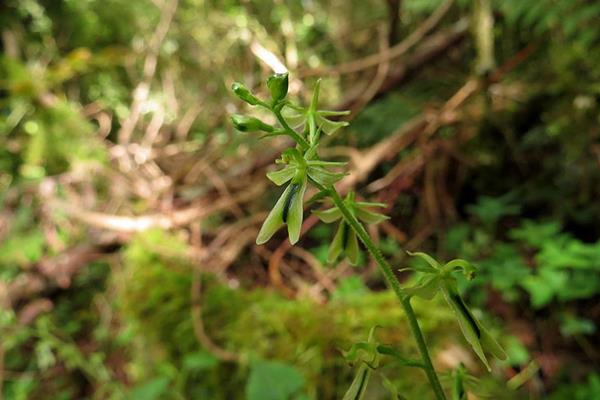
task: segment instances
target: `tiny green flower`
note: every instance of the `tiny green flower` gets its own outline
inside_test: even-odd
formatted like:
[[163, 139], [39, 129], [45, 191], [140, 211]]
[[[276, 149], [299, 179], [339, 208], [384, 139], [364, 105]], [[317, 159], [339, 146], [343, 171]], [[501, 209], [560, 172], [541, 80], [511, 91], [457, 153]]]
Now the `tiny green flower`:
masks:
[[235, 128], [240, 131], [245, 132], [259, 131], [272, 132], [274, 131], [274, 127], [265, 123], [257, 118], [236, 114], [232, 114], [231, 119]]
[[320, 131], [328, 135], [332, 135], [337, 130], [348, 125], [347, 121], [331, 121], [328, 117], [348, 115], [351, 111], [337, 111], [317, 110], [319, 96], [320, 80], [316, 84], [310, 104], [308, 108], [299, 107], [287, 102], [282, 112], [291, 126], [296, 129], [300, 129], [308, 133], [309, 143], [314, 144], [318, 142]]
[[269, 76], [267, 80], [267, 87], [269, 88], [274, 104], [282, 100], [286, 97], [288, 90], [288, 72], [284, 73], [280, 73]]
[[330, 185], [342, 178], [346, 174], [331, 172], [325, 167], [346, 165], [345, 163], [333, 162], [326, 162], [315, 160], [309, 160], [305, 159], [315, 152], [310, 151], [303, 155], [294, 147], [283, 152], [281, 158], [275, 162], [286, 166], [282, 169], [267, 173], [267, 177], [278, 186], [290, 182], [278, 201], [264, 222], [257, 238], [257, 244], [262, 244], [268, 241], [280, 227], [287, 223], [290, 242], [294, 245], [299, 239], [303, 216], [303, 200], [309, 178], [323, 185]]
[[[348, 259], [350, 263], [354, 265], [358, 262], [359, 252], [358, 240], [355, 232], [342, 217], [342, 213], [336, 206], [327, 210], [321, 211], [313, 211], [324, 223], [331, 223], [340, 219], [338, 228], [330, 246], [327, 259], [328, 263], [333, 263], [339, 256], [343, 252]], [[343, 201], [348, 209], [358, 220], [368, 224], [378, 223], [388, 218], [384, 215], [369, 210], [368, 207], [385, 207], [386, 205], [381, 203], [361, 202], [355, 201], [354, 193], [350, 192]]]
[[255, 242], [259, 245], [266, 243], [285, 223], [288, 227], [288, 232], [290, 243], [294, 244], [299, 240], [303, 216], [303, 200], [307, 185], [307, 179], [306, 175], [299, 174], [294, 176], [289, 184], [265, 220], [261, 228]]
[[456, 315], [463, 335], [472, 347], [474, 351], [489, 371], [490, 367], [484, 351], [486, 350], [500, 360], [504, 360], [506, 355], [503, 349], [476, 318], [467, 306], [459, 292], [456, 278], [451, 274], [456, 271], [461, 271], [470, 280], [474, 275], [474, 267], [466, 261], [461, 259], [456, 259], [442, 265], [425, 253], [408, 253], [412, 256], [416, 256], [424, 260], [429, 265], [414, 270], [424, 273], [417, 285], [405, 289], [406, 293], [428, 299], [433, 298], [437, 292], [441, 291], [446, 301]]

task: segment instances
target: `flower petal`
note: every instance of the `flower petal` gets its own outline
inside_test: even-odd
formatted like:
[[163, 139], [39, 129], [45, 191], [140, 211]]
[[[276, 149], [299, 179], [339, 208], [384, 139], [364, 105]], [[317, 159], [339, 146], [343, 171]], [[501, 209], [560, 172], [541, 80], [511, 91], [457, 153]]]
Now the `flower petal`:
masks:
[[384, 203], [376, 202], [363, 202], [359, 201], [354, 203], [359, 207], [379, 207], [384, 208], [388, 207], [388, 205]]
[[346, 236], [348, 227], [343, 220], [339, 225], [335, 235], [330, 245], [327, 258], [327, 263], [333, 263], [338, 257], [342, 251], [344, 247], [345, 237]]
[[321, 210], [315, 210], [311, 212], [314, 214], [325, 223], [331, 223], [341, 218], [342, 215], [340, 210], [336, 207], [334, 207], [327, 210], [319, 211]]
[[308, 167], [307, 172], [311, 179], [321, 184], [327, 186], [331, 185], [337, 182], [347, 175], [346, 173], [337, 173], [331, 172], [321, 167]]
[[349, 125], [348, 121], [332, 121], [327, 119], [321, 115], [317, 112], [316, 120], [319, 128], [321, 128], [324, 133], [328, 135], [332, 135], [336, 131], [341, 128]]
[[266, 174], [269, 180], [270, 180], [279, 186], [292, 179], [296, 171], [292, 166], [287, 166], [280, 170], [269, 172]]
[[295, 244], [299, 239], [302, 225], [303, 215], [303, 200], [307, 185], [307, 179], [305, 175], [300, 183], [293, 182], [289, 185], [294, 190], [290, 192], [283, 211], [283, 220], [288, 226], [288, 232], [290, 243]]
[[368, 224], [376, 224], [390, 218], [382, 214], [373, 212], [356, 206], [355, 210], [357, 218], [362, 221]]
[[263, 224], [259, 232], [256, 240], [256, 244], [260, 245], [266, 243], [284, 223], [282, 216], [285, 203], [287, 197], [291, 189], [291, 185], [289, 185], [284, 191], [278, 200], [273, 208], [268, 215]]
[[359, 253], [358, 241], [356, 234], [353, 230], [349, 229], [347, 236], [344, 250], [347, 257], [352, 265], [356, 265], [358, 261]]

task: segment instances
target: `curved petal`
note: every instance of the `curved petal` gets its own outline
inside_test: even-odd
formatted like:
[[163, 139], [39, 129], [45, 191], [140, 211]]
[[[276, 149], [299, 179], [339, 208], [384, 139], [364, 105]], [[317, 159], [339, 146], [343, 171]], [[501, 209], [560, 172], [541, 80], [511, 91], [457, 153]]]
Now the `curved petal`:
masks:
[[321, 167], [308, 167], [307, 172], [311, 179], [323, 185], [327, 186], [331, 185], [335, 183], [348, 174], [342, 173], [337, 173], [331, 172]]
[[345, 246], [344, 250], [347, 257], [352, 265], [356, 265], [358, 261], [359, 254], [359, 250], [357, 237], [355, 232], [350, 229], [347, 235]]
[[283, 212], [283, 220], [288, 226], [288, 232], [290, 243], [295, 244], [299, 239], [302, 225], [303, 215], [303, 200], [307, 185], [307, 179], [305, 175], [300, 183], [291, 182], [290, 187], [292, 188], [287, 197]]
[[339, 225], [335, 235], [330, 245], [327, 258], [327, 263], [333, 263], [338, 257], [343, 250], [347, 228], [348, 228], [343, 220]]
[[266, 173], [267, 178], [277, 185], [280, 186], [286, 182], [292, 179], [295, 173], [295, 168], [286, 165], [283, 169]]
[[348, 121], [333, 121], [329, 120], [317, 113], [316, 119], [318, 126], [322, 129], [324, 133], [328, 135], [332, 135], [336, 131], [341, 128], [349, 125]]
[[311, 212], [315, 215], [325, 223], [331, 223], [341, 218], [342, 216], [341, 211], [336, 207], [334, 207], [327, 210], [322, 210], [324, 211], [315, 210]]
[[354, 203], [359, 207], [379, 207], [386, 208], [388, 205], [384, 203], [376, 202], [363, 202], [359, 201]]
[[413, 256], [418, 257], [427, 262], [430, 266], [436, 270], [440, 270], [440, 266], [438, 262], [429, 255], [425, 253], [421, 252], [413, 252], [407, 251], [407, 253], [411, 256]]
[[356, 206], [355, 210], [357, 218], [362, 221], [368, 224], [376, 224], [390, 218], [382, 214], [373, 212]]
[[256, 244], [260, 245], [266, 243], [284, 223], [283, 218], [283, 210], [284, 206], [292, 185], [289, 185], [284, 191], [278, 200], [273, 208], [268, 215], [263, 224], [259, 232], [256, 240]]

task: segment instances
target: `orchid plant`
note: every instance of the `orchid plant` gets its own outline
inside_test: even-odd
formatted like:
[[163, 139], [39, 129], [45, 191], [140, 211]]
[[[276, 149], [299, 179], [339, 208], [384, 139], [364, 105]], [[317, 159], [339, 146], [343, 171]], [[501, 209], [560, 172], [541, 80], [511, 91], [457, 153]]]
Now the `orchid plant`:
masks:
[[376, 344], [373, 329], [368, 342], [355, 345], [348, 353], [352, 362], [360, 361], [356, 378], [343, 399], [360, 399], [364, 398], [370, 371], [378, 368], [380, 355], [392, 356], [401, 361], [403, 366], [421, 368], [426, 374], [436, 399], [443, 400], [447, 397], [431, 361], [428, 348], [411, 304], [412, 296], [429, 299], [441, 292], [456, 316], [464, 336], [489, 371], [490, 367], [485, 351], [500, 359], [507, 357], [501, 347], [470, 310], [459, 292], [454, 272], [461, 272], [470, 280], [474, 274], [474, 267], [465, 260], [453, 260], [443, 265], [424, 253], [408, 253], [424, 260], [426, 265], [412, 268], [421, 277], [414, 286], [402, 287], [393, 270], [367, 232], [364, 224], [376, 224], [389, 218], [374, 210], [387, 206], [381, 203], [357, 201], [354, 192], [349, 192], [344, 199], [333, 186], [347, 174], [340, 171], [347, 163], [321, 160], [318, 154], [321, 134], [329, 135], [349, 124], [332, 118], [347, 115], [348, 111], [331, 111], [318, 109], [320, 81], [316, 83], [310, 104], [305, 108], [288, 99], [288, 73], [270, 75], [267, 81], [271, 99], [260, 99], [241, 83], [233, 83], [232, 90], [240, 99], [252, 106], [261, 107], [273, 114], [278, 124], [272, 125], [252, 116], [235, 114], [230, 117], [236, 129], [243, 132], [262, 132], [263, 137], [288, 136], [295, 144], [283, 152], [275, 163], [283, 168], [267, 173], [267, 178], [277, 185], [286, 187], [265, 220], [257, 236], [256, 243], [261, 245], [269, 241], [278, 230], [286, 225], [291, 245], [297, 243], [300, 238], [305, 203], [314, 204], [313, 200], [305, 202], [305, 195], [308, 185], [314, 186], [319, 192], [313, 199], [329, 200], [334, 204], [331, 208], [312, 211], [315, 215], [325, 223], [339, 222], [328, 252], [328, 262], [332, 263], [343, 254], [352, 263], [357, 263], [360, 241], [376, 262], [387, 283], [394, 292], [405, 312], [420, 354], [420, 360], [406, 359], [390, 347]]

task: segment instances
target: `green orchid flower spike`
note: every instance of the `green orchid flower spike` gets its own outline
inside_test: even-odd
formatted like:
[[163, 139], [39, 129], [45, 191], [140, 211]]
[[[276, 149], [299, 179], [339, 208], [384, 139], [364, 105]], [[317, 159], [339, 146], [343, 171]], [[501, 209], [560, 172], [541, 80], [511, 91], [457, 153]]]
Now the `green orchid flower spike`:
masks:
[[260, 245], [265, 243], [285, 224], [287, 224], [290, 243], [295, 244], [299, 239], [303, 217], [303, 208], [304, 196], [309, 180], [328, 186], [340, 180], [346, 174], [331, 172], [325, 168], [330, 167], [337, 167], [347, 165], [342, 162], [329, 162], [311, 159], [316, 155], [316, 147], [302, 155], [298, 149], [292, 148], [283, 152], [281, 159], [277, 160], [276, 164], [285, 164], [285, 167], [277, 171], [267, 173], [267, 177], [278, 186], [290, 182], [285, 190], [265, 220], [255, 242]]
[[[314, 214], [326, 223], [330, 223], [340, 220], [336, 233], [330, 246], [327, 259], [328, 263], [333, 263], [342, 252], [347, 257], [350, 263], [354, 265], [358, 262], [359, 250], [358, 240], [356, 234], [342, 217], [341, 209], [334, 207], [327, 210], [321, 211], [313, 211]], [[386, 207], [384, 203], [361, 202], [355, 201], [355, 193], [350, 191], [344, 200], [344, 203], [349, 210], [358, 220], [368, 224], [376, 224], [389, 218], [387, 216], [369, 210], [370, 207]]]
[[412, 269], [424, 273], [417, 285], [404, 289], [407, 294], [421, 297], [428, 300], [434, 297], [437, 292], [441, 291], [445, 299], [457, 317], [462, 334], [489, 371], [491, 369], [485, 354], [484, 350], [489, 352], [500, 360], [506, 359], [506, 354], [502, 348], [472, 313], [464, 301], [458, 290], [457, 279], [451, 274], [459, 270], [469, 279], [473, 279], [475, 268], [468, 262], [461, 259], [456, 259], [442, 265], [427, 254], [418, 252], [414, 253], [408, 252], [409, 255], [418, 257], [425, 261], [428, 265]]

